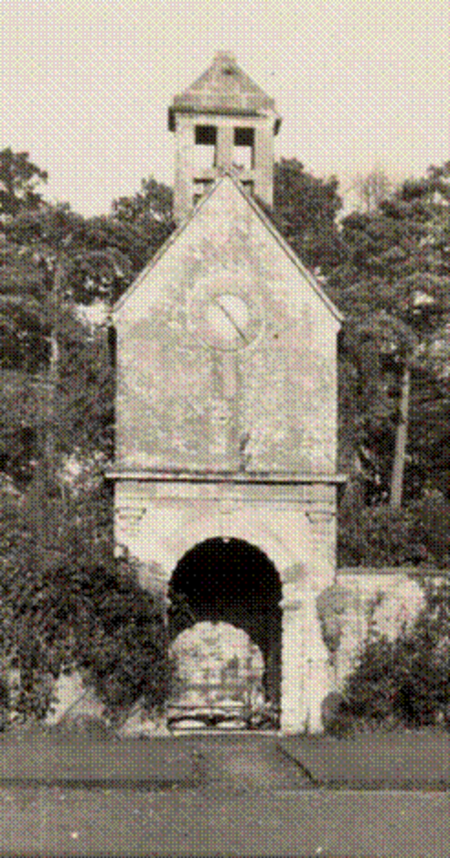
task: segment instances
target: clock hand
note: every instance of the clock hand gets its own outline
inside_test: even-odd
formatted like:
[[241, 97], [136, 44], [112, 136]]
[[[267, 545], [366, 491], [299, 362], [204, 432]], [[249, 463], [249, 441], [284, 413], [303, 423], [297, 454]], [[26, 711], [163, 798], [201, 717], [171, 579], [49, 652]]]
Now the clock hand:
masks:
[[213, 298], [211, 303], [216, 304], [221, 310], [226, 317], [246, 344], [248, 343], [247, 339], [243, 331], [235, 321], [233, 317], [229, 311], [223, 305], [218, 298]]

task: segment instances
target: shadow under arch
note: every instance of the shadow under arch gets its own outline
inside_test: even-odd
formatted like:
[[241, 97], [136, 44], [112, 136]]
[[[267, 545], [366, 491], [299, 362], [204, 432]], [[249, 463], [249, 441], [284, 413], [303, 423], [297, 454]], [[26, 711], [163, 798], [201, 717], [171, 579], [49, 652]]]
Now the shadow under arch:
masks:
[[174, 640], [181, 632], [198, 622], [207, 620], [214, 622], [222, 621], [244, 630], [261, 651], [264, 661], [263, 687], [266, 700], [279, 707], [281, 694], [281, 610], [282, 586], [280, 577], [275, 566], [263, 551], [243, 540], [230, 537], [214, 537], [197, 544], [180, 559], [171, 577], [168, 593], [170, 604], [168, 615], [170, 640]]

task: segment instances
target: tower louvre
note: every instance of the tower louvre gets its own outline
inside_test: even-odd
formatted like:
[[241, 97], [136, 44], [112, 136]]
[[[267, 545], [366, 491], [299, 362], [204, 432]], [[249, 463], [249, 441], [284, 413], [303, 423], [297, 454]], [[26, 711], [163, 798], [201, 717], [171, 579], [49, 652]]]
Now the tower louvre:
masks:
[[168, 113], [169, 129], [175, 133], [176, 144], [175, 167], [174, 209], [175, 222], [179, 223], [193, 208], [220, 175], [230, 173], [236, 176], [247, 191], [271, 207], [273, 199], [273, 138], [278, 132], [281, 120], [275, 109], [274, 101], [238, 66], [234, 57], [227, 52], [218, 52], [210, 67], [184, 92], [174, 97]]

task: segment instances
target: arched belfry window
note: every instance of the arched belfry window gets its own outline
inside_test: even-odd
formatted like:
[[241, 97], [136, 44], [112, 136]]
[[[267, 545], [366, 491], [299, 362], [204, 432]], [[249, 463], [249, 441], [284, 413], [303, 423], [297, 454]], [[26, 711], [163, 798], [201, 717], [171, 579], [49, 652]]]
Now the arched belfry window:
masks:
[[255, 133], [254, 128], [248, 127], [234, 127], [233, 166], [242, 169], [249, 170], [253, 169], [255, 165], [254, 148], [254, 143]]
[[217, 128], [213, 125], [195, 125], [194, 169], [195, 173], [212, 169], [216, 166], [217, 158]]

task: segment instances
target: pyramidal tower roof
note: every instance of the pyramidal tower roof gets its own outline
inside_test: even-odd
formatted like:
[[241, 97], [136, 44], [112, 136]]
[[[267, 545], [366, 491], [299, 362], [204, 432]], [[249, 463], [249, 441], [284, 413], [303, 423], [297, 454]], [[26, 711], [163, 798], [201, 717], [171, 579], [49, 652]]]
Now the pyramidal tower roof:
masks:
[[281, 120], [275, 110], [274, 100], [267, 95], [238, 65], [233, 55], [227, 52], [218, 52], [214, 58], [212, 65], [187, 89], [182, 93], [175, 96], [169, 111], [169, 129], [175, 131], [175, 113], [213, 114], [224, 115], [266, 116], [272, 114], [274, 118], [274, 133], [277, 133]]

